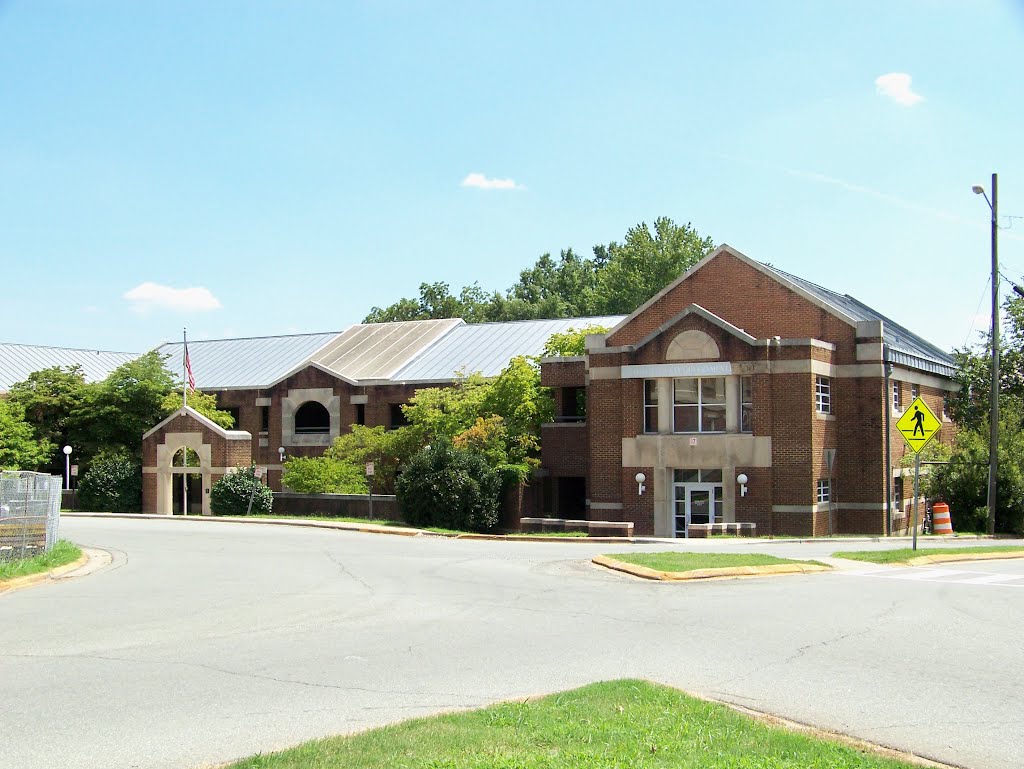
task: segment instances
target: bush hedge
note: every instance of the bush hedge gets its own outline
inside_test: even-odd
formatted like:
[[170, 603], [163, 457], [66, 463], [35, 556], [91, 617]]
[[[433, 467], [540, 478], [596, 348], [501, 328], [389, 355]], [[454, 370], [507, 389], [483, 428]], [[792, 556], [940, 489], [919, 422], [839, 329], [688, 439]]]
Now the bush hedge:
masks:
[[108, 512], [140, 512], [142, 504], [142, 475], [140, 466], [125, 455], [115, 454], [94, 459], [79, 481], [77, 489], [77, 500], [80, 508], [87, 511]]
[[250, 498], [252, 500], [251, 513], [258, 514], [268, 514], [272, 511], [273, 493], [255, 475], [255, 465], [237, 468], [235, 472], [229, 473], [214, 483], [211, 489], [210, 510], [215, 515], [245, 515], [249, 509]]
[[434, 445], [425, 447], [410, 459], [396, 483], [396, 494], [405, 522], [415, 526], [427, 526], [466, 531], [485, 532], [494, 528], [498, 523], [502, 482], [500, 476], [479, 453], [468, 449], [458, 449], [443, 440]]

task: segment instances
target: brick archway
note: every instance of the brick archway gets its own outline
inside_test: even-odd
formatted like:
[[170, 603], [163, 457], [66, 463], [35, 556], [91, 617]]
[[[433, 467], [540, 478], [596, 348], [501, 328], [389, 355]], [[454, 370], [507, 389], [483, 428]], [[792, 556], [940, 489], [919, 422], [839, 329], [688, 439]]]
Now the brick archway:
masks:
[[[202, 515], [210, 515], [210, 493], [213, 483], [237, 467], [250, 466], [252, 459], [252, 441], [250, 433], [245, 431], [225, 430], [191, 408], [184, 407], [167, 418], [143, 435], [143, 511], [167, 515], [173, 514], [173, 484], [183, 473], [199, 471], [202, 479]], [[199, 468], [173, 467], [173, 457], [183, 448], [193, 450], [199, 456]]]

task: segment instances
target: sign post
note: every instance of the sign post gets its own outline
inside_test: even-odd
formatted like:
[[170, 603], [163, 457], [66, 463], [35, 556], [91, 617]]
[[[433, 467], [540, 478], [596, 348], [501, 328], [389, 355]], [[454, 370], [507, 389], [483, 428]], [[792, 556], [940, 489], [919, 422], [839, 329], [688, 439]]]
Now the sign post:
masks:
[[[261, 482], [265, 472], [263, 467], [253, 467], [254, 479]], [[251, 514], [251, 510], [255, 494], [256, 484], [253, 484], [247, 508], [246, 515], [247, 516]]]
[[369, 493], [368, 497], [369, 513], [369, 518], [372, 522], [373, 518], [373, 477], [375, 473], [374, 462], [367, 462], [365, 467], [368, 483], [368, 489]]
[[896, 423], [897, 427], [915, 456], [914, 494], [913, 499], [913, 550], [917, 550], [917, 530], [919, 518], [918, 506], [919, 488], [920, 452], [938, 432], [941, 426], [939, 421], [921, 398], [917, 397], [911, 404]]

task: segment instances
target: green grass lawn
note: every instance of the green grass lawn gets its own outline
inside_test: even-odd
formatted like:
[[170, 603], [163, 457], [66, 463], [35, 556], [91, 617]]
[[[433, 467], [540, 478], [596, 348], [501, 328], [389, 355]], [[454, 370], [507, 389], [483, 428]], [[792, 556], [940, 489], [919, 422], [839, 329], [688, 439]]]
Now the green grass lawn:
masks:
[[11, 561], [0, 561], [0, 582], [49, 570], [75, 561], [82, 555], [81, 550], [69, 541], [59, 540], [50, 550], [40, 555], [30, 558]]
[[845, 551], [832, 553], [832, 557], [883, 564], [896, 563], [902, 563], [916, 557], [943, 554], [986, 553], [1011, 552], [1020, 552], [1024, 557], [1024, 549], [1014, 546], [984, 546], [982, 547], [931, 548], [914, 550], [907, 548], [877, 551]]
[[815, 561], [800, 561], [759, 554], [687, 553], [689, 552], [666, 552], [656, 553], [606, 554], [604, 557], [665, 572], [682, 572], [710, 568], [788, 564], [823, 565]]
[[312, 741], [279, 753], [251, 757], [231, 765], [230, 769], [600, 769], [907, 769], [911, 764], [860, 751], [856, 748], [771, 726], [722, 706], [693, 698], [675, 689], [643, 681], [625, 680], [595, 684], [525, 703], [506, 703], [475, 711], [413, 720], [351, 736]]

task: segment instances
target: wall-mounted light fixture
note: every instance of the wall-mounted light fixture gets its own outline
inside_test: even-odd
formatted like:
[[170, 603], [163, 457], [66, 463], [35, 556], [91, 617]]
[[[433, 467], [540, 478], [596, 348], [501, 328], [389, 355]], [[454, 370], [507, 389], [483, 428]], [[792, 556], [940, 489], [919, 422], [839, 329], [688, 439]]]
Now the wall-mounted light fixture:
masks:
[[638, 484], [638, 495], [642, 496], [647, 487], [643, 484], [646, 480], [646, 476], [643, 472], [635, 474], [635, 479]]
[[279, 459], [281, 464], [283, 464], [286, 452], [284, 447], [283, 446], [278, 448]]
[[740, 486], [740, 491], [741, 497], [745, 497], [747, 491], [747, 487], [748, 477], [745, 473], [741, 473], [736, 477], [736, 481]]

